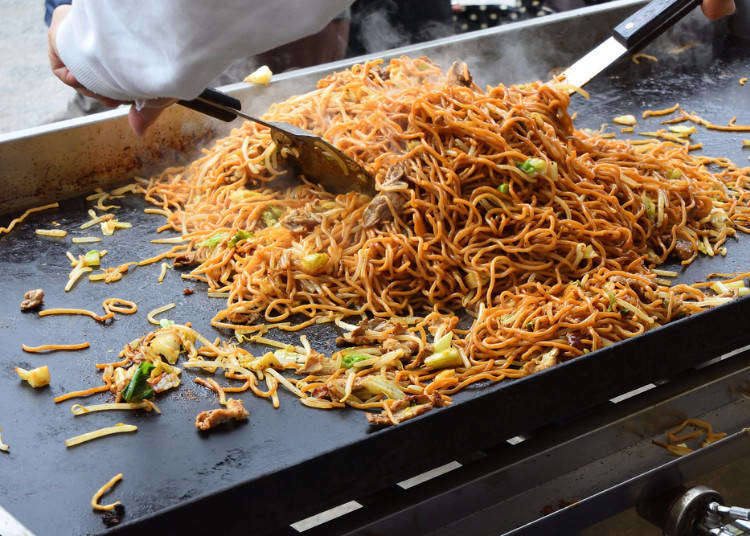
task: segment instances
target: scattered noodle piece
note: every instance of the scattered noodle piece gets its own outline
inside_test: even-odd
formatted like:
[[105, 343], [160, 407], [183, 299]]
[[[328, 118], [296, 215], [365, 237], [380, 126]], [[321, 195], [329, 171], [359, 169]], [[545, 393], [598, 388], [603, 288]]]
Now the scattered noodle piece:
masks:
[[156, 325], [160, 325], [160, 322], [153, 318], [157, 315], [167, 311], [175, 307], [176, 305], [174, 302], [169, 304], [159, 307], [149, 312], [147, 316], [147, 320], [152, 324]]
[[676, 55], [686, 51], [702, 44], [696, 41], [695, 41], [679, 46], [674, 46], [667, 50], [670, 55]]
[[79, 445], [86, 442], [110, 435], [137, 431], [137, 426], [128, 424], [118, 423], [118, 424], [89, 432], [65, 440], [65, 443], [68, 448]]
[[717, 125], [710, 122], [695, 114], [688, 114], [682, 110], [681, 112], [686, 119], [696, 124], [704, 126], [710, 130], [713, 130], [729, 132], [750, 132], [750, 125], [738, 125], [731, 123], [727, 126]]
[[578, 86], [571, 85], [567, 85], [568, 90], [572, 92], [572, 93], [576, 93], [579, 94], [587, 100], [591, 99], [590, 98], [590, 94], [587, 91], [582, 88]]
[[70, 392], [66, 394], [54, 398], [54, 403], [59, 403], [72, 398], [85, 397], [98, 393], [103, 392], [109, 390], [109, 385], [103, 385], [87, 389]]
[[[105, 214], [100, 216], [96, 216], [94, 212], [91, 220], [81, 225], [79, 229], [86, 229], [101, 222], [110, 220], [114, 218], [114, 214]], [[90, 216], [94, 211], [89, 211]]]
[[682, 123], [683, 122], [688, 121], [688, 117], [681, 116], [667, 120], [661, 122], [661, 124], [667, 125], [672, 124]]
[[61, 308], [57, 309], [49, 309], [38, 312], [39, 316], [58, 315], [80, 315], [89, 316], [98, 322], [102, 323], [114, 317], [114, 313], [110, 312], [102, 316], [99, 315], [89, 310], [70, 308]]
[[131, 301], [118, 298], [109, 298], [103, 301], [102, 306], [106, 313], [114, 312], [129, 315], [137, 312], [137, 304]]
[[[118, 188], [110, 192], [106, 192], [100, 188], [96, 188], [96, 193], [90, 195], [86, 197], [86, 201], [91, 201], [96, 200], [95, 208], [99, 210], [104, 211], [116, 208], [122, 208], [118, 205], [103, 205], [103, 201], [125, 197], [121, 193], [133, 192], [136, 184], [132, 184], [124, 187]], [[95, 217], [95, 213], [94, 215], [91, 217]]]
[[267, 368], [265, 372], [275, 377], [281, 385], [294, 394], [301, 398], [305, 398], [305, 395], [285, 377], [272, 368]]
[[94, 365], [98, 370], [102, 370], [108, 368], [106, 367], [111, 366], [114, 368], [121, 367], [125, 367], [130, 364], [131, 360], [128, 356], [122, 360], [117, 362], [107, 363], [98, 363]]
[[203, 378], [197, 377], [194, 379], [195, 383], [202, 385], [216, 392], [219, 398], [219, 403], [222, 405], [226, 405], [226, 398], [224, 389], [212, 378]]
[[40, 229], [36, 229], [35, 234], [42, 236], [53, 237], [58, 238], [67, 236], [67, 231], [63, 230], [54, 230]]
[[685, 138], [690, 136], [693, 132], [688, 128], [669, 127], [672, 129], [678, 129], [673, 135], [662, 129], [657, 131], [647, 132], [639, 132], [638, 135], [653, 137], [676, 143], [682, 145], [687, 145], [690, 143]]
[[102, 239], [98, 237], [88, 236], [90, 237], [76, 237], [72, 239], [72, 242], [78, 244], [82, 244], [100, 242]]
[[124, 410], [133, 410], [144, 409], [149, 412], [153, 410], [160, 415], [162, 413], [157, 406], [152, 402], [148, 400], [144, 400], [137, 403], [107, 403], [85, 406], [78, 404], [74, 404], [71, 408], [71, 412], [76, 416], [84, 415], [90, 413], [103, 411]]
[[105, 196], [99, 197], [95, 206], [93, 207], [101, 211], [106, 211], [115, 208], [122, 208], [118, 205], [103, 205], [103, 201], [108, 198], [113, 198], [105, 194]]
[[692, 453], [693, 449], [689, 448], [686, 444], [682, 443], [680, 444], [674, 445], [656, 440], [652, 440], [652, 443], [665, 449], [671, 453], [677, 456], [683, 456]]
[[174, 247], [166, 252], [162, 253], [150, 258], [142, 260], [136, 263], [139, 266], [143, 266], [155, 263], [165, 258], [175, 257], [177, 252], [186, 248], [186, 245], [179, 245]]
[[84, 342], [77, 344], [50, 344], [36, 347], [32, 347], [22, 344], [22, 349], [27, 352], [33, 353], [51, 351], [55, 351], [66, 350], [68, 351], [85, 349], [90, 347], [90, 342]]
[[169, 214], [166, 210], [162, 209], [152, 208], [146, 208], [145, 210], [144, 208], [144, 213], [161, 215], [166, 217], [170, 215]]
[[94, 274], [89, 276], [89, 281], [95, 281], [104, 280], [106, 284], [113, 282], [119, 281], [122, 277], [124, 273], [127, 273], [130, 267], [138, 264], [136, 261], [126, 263], [114, 268], [107, 268], [103, 273]]
[[642, 117], [644, 119], [654, 116], [659, 116], [668, 115], [677, 111], [680, 107], [679, 102], [672, 107], [660, 110], [647, 110], [643, 112]]
[[111, 191], [111, 194], [115, 196], [123, 196], [127, 193], [135, 193], [136, 189], [138, 185], [135, 183], [131, 183], [126, 185], [116, 188]]
[[103, 495], [124, 478], [122, 473], [121, 473], [115, 476], [100, 488], [93, 496], [91, 500], [91, 505], [94, 510], [103, 511], [109, 511], [114, 509], [117, 505], [121, 504], [120, 501], [105, 505], [100, 505], [99, 501]]
[[[667, 431], [667, 442], [652, 440], [652, 443], [665, 449], [677, 456], [687, 455], [694, 451], [684, 442], [694, 439], [701, 441], [700, 447], [704, 447], [725, 437], [728, 434], [713, 432], [711, 423], [697, 419], [687, 419], [675, 428], [671, 430]], [[683, 435], [677, 435], [689, 426], [695, 429]]]
[[7, 227], [0, 227], [0, 235], [9, 233], [16, 225], [22, 222], [31, 214], [54, 208], [59, 208], [59, 203], [55, 202], [55, 203], [50, 204], [32, 208], [25, 211], [20, 217], [13, 219]]
[[180, 237], [170, 237], [172, 238], [155, 239], [150, 241], [151, 243], [160, 244], [181, 244], [187, 241], [184, 238]]
[[747, 77], [744, 77], [739, 80], [740, 87], [741, 86], [743, 86], [747, 83], [748, 79]]
[[[687, 419], [676, 428], [667, 432], [667, 436], [670, 443], [682, 442], [705, 434], [704, 442], [702, 446], [712, 443], [721, 438], [726, 437], [727, 433], [717, 433], [713, 432], [711, 424], [705, 421], [694, 419]], [[688, 426], [691, 426], [697, 429], [682, 436], [676, 435]]]
[[158, 283], [162, 283], [166, 275], [167, 271], [169, 267], [168, 263], [162, 261], [160, 270], [160, 274], [158, 278]]
[[[4, 443], [3, 443], [1, 435], [0, 436], [0, 451], [7, 452], [5, 453], [9, 452], [10, 446]], [[0, 432], [2, 431], [0, 428]]]
[[640, 63], [640, 59], [645, 59], [654, 62], [659, 62], [658, 58], [652, 55], [647, 54], [643, 53], [638, 53], [632, 56], [632, 60], [635, 64], [639, 64]]

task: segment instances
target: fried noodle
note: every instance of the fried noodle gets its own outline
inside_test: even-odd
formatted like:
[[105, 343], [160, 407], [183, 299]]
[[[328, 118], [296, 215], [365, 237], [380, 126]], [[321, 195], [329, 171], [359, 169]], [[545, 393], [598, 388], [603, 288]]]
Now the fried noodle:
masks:
[[[716, 298], [691, 285], [663, 285], [652, 268], [675, 258], [688, 265], [700, 254], [721, 253], [728, 237], [750, 230], [748, 171], [726, 162], [693, 156], [686, 145], [655, 140], [642, 146], [575, 129], [568, 111], [568, 89], [554, 82], [478, 88], [462, 64], [445, 73], [427, 59], [401, 58], [385, 66], [376, 60], [327, 76], [314, 91], [272, 106], [263, 119], [287, 122], [318, 134], [364, 165], [376, 179], [379, 195], [374, 199], [352, 192], [334, 197], [308, 181], [286, 188], [269, 187], [287, 168], [266, 127], [246, 122], [187, 167], [171, 167], [139, 188], [167, 217], [165, 228], [181, 233], [186, 245], [160, 257], [193, 267], [189, 277], [206, 282], [210, 293], [228, 293], [226, 308], [211, 321], [214, 326], [249, 331], [253, 324], [287, 322], [295, 315], [328, 319], [365, 315], [383, 318], [418, 317], [417, 322], [375, 342], [410, 346], [398, 357], [382, 363], [385, 347], [362, 368], [342, 368], [342, 353], [308, 376], [292, 384], [273, 368], [267, 369], [279, 383], [320, 401], [312, 406], [384, 407], [395, 417], [400, 410], [368, 378], [380, 377], [396, 386], [402, 395], [426, 397], [410, 407], [415, 410], [477, 382], [521, 377], [625, 339], [737, 296], [737, 292]], [[436, 338], [453, 330], [450, 354], [441, 357], [446, 374], [423, 363], [432, 350], [428, 332]], [[467, 330], [456, 330], [456, 311], [465, 310], [475, 319]], [[713, 174], [708, 165], [719, 162], [724, 168]], [[238, 372], [253, 390], [255, 381]], [[332, 387], [341, 382], [343, 394]], [[650, 114], [673, 112], [676, 107]]]

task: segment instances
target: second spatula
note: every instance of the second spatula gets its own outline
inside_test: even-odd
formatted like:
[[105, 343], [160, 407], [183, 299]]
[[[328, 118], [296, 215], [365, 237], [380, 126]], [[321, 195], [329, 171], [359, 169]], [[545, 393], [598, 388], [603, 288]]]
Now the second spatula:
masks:
[[701, 0], [652, 0], [615, 27], [611, 36], [576, 62], [563, 73], [567, 83], [580, 88], [605, 69], [627, 54], [637, 52], [679, 21], [696, 7], [701, 4]]

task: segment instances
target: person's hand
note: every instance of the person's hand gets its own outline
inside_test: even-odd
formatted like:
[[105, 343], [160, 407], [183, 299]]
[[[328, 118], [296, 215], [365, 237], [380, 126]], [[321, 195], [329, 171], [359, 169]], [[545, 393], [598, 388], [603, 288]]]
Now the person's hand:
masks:
[[734, 0], [703, 0], [701, 6], [704, 13], [709, 19], [718, 19], [731, 14], [735, 12], [735, 7]]
[[[56, 45], [56, 37], [59, 26], [71, 9], [71, 5], [59, 5], [53, 12], [48, 33], [48, 52], [51, 69], [54, 75], [64, 83], [82, 94], [96, 99], [107, 106], [114, 107], [128, 102], [110, 98], [93, 92], [84, 87], [68, 69], [59, 57]], [[129, 114], [129, 123], [133, 131], [138, 135], [143, 135], [146, 130], [158, 117], [165, 107], [174, 103], [175, 99], [153, 99], [145, 102], [144, 106], [139, 108], [132, 105]]]
[[56, 37], [60, 24], [68, 14], [71, 8], [71, 5], [59, 5], [53, 12], [50, 25], [48, 31], [48, 52], [51, 69], [54, 75], [64, 83], [82, 94], [96, 99], [105, 105], [111, 107], [115, 107], [122, 103], [122, 102], [90, 91], [78, 82], [76, 78], [68, 69], [59, 57], [56, 45]]
[[129, 112], [129, 123], [133, 131], [139, 136], [143, 135], [149, 126], [155, 121], [165, 108], [176, 102], [176, 99], [162, 98], [164, 99], [152, 99], [147, 101], [141, 106], [132, 105]]

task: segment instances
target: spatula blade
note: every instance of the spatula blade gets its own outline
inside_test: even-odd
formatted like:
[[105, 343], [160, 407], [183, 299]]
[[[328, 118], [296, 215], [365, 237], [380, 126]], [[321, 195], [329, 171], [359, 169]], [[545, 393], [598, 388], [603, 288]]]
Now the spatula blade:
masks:
[[309, 132], [287, 123], [275, 122], [266, 123], [271, 129], [271, 136], [277, 146], [289, 149], [287, 155], [296, 162], [299, 172], [305, 175], [308, 179], [321, 185], [326, 190], [332, 193], [339, 194], [354, 191], [371, 196], [376, 194], [374, 181], [367, 171], [345, 155], [338, 149], [323, 139]]
[[597, 75], [623, 56], [628, 53], [627, 48], [621, 44], [614, 38], [610, 37], [577, 61], [563, 73], [567, 83], [577, 87], [582, 87]]

